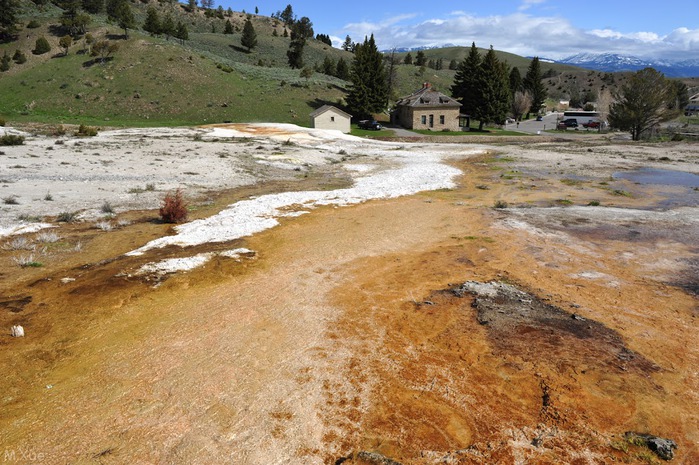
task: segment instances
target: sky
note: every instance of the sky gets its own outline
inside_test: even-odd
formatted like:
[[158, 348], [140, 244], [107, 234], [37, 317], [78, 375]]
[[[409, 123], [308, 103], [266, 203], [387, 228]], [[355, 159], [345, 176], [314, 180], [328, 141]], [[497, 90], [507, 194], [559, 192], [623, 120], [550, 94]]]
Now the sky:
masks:
[[478, 47], [487, 48], [492, 45], [495, 49], [525, 56], [559, 59], [580, 53], [615, 53], [653, 59], [699, 59], [699, 1], [695, 0], [618, 0], [481, 0], [477, 1], [463, 0], [458, 2], [419, 0], [322, 0], [282, 0], [278, 3], [259, 0], [256, 5], [243, 5], [237, 0], [222, 0], [223, 7], [252, 12], [258, 7], [260, 14], [267, 15], [282, 10], [290, 3], [297, 17], [309, 16], [316, 33], [328, 34], [338, 48], [348, 34], [356, 43], [373, 33], [380, 50], [407, 47], [454, 45], [470, 46], [473, 41]]

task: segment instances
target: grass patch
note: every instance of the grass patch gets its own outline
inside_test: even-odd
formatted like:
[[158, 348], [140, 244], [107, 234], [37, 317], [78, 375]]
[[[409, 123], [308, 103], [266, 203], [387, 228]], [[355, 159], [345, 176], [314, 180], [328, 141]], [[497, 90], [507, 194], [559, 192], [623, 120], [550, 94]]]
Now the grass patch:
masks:
[[562, 205], [566, 206], [573, 205], [573, 201], [572, 201], [569, 199], [556, 199], [555, 202], [558, 205]]
[[568, 186], [579, 186], [585, 183], [585, 181], [574, 179], [568, 178], [564, 178], [560, 180], [561, 183]]
[[13, 195], [12, 195], [2, 198], [3, 204], [8, 205], [15, 205], [19, 204], [19, 201], [17, 200], [17, 196]]

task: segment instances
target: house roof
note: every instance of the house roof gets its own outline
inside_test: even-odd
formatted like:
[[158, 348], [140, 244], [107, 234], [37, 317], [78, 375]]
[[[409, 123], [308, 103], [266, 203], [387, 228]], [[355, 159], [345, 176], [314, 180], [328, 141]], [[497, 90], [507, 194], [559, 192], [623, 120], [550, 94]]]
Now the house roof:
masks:
[[449, 107], [460, 108], [461, 104], [456, 100], [444, 94], [433, 89], [429, 83], [425, 83], [422, 88], [410, 95], [401, 99], [397, 103], [398, 106], [420, 107]]
[[315, 118], [326, 112], [330, 110], [333, 110], [334, 112], [351, 119], [352, 117], [353, 116], [341, 110], [336, 107], [329, 105], [324, 105], [319, 108], [311, 113], [310, 114], [310, 118]]

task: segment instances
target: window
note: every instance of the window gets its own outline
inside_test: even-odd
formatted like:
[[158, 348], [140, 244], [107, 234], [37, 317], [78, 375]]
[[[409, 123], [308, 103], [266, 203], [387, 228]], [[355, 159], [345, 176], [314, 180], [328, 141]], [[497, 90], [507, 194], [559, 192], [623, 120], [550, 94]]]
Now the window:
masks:
[[421, 118], [421, 124], [423, 124], [423, 125], [427, 123], [427, 119], [426, 115], [422, 115]]
[[442, 125], [446, 124], [445, 123], [445, 117], [444, 115], [440, 115], [439, 118], [439, 123]]
[[335, 117], [333, 116], [331, 116], [331, 122], [335, 122]]

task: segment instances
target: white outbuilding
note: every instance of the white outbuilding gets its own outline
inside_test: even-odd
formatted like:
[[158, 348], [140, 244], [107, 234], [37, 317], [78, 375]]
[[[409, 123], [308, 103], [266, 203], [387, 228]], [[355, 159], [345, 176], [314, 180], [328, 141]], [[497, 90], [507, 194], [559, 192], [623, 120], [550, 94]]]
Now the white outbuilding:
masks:
[[351, 129], [351, 115], [331, 105], [324, 105], [319, 108], [310, 114], [312, 127], [320, 129], [330, 129], [339, 130], [344, 133], [350, 133]]

